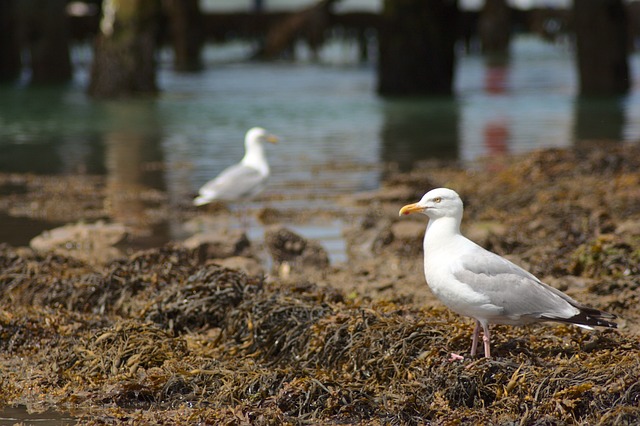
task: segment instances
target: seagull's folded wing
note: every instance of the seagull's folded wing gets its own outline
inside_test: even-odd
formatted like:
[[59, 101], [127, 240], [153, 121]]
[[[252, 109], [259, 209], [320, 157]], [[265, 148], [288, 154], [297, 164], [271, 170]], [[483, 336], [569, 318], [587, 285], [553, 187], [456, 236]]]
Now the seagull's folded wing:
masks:
[[263, 183], [266, 177], [253, 167], [247, 166], [240, 163], [229, 167], [222, 172], [219, 176], [203, 185], [199, 191], [200, 196], [222, 199], [232, 200], [251, 195], [258, 191]]
[[483, 249], [478, 246], [478, 248], [462, 255], [452, 271], [456, 279], [466, 284], [472, 289], [488, 298], [491, 308], [488, 312], [496, 312], [496, 306], [501, 313], [497, 316], [486, 318], [493, 322], [501, 322], [509, 324], [527, 323], [532, 321], [555, 318], [560, 319], [570, 318], [579, 313], [580, 304], [560, 291], [543, 283], [533, 275], [504, 258]]

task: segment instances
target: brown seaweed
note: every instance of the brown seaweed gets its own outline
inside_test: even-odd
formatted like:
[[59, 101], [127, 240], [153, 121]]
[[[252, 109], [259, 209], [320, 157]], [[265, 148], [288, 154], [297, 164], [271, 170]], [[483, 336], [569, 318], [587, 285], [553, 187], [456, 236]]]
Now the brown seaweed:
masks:
[[[81, 424], [227, 424], [231, 425], [322, 424], [405, 425], [432, 424], [638, 424], [640, 420], [640, 341], [638, 335], [640, 270], [640, 149], [624, 146], [604, 151], [541, 151], [484, 172], [442, 167], [395, 176], [390, 182], [402, 182], [408, 190], [369, 199], [396, 213], [402, 195], [413, 198], [426, 184], [454, 186], [466, 200], [469, 225], [501, 223], [478, 232], [483, 245], [512, 258], [579, 300], [619, 315], [620, 329], [590, 332], [564, 325], [496, 326], [493, 358], [450, 362], [450, 353], [467, 354], [471, 322], [434, 303], [425, 303], [415, 295], [427, 291], [420, 270], [420, 234], [395, 225], [393, 215], [372, 214], [355, 231], [353, 241], [372, 241], [369, 261], [364, 249], [359, 260], [343, 268], [303, 269], [292, 279], [253, 276], [209, 262], [193, 250], [174, 244], [140, 252], [99, 267], [59, 255], [37, 253], [25, 248], [0, 247], [0, 405], [25, 405], [33, 411], [52, 409], [69, 413]], [[400, 296], [400, 286], [413, 297]]]

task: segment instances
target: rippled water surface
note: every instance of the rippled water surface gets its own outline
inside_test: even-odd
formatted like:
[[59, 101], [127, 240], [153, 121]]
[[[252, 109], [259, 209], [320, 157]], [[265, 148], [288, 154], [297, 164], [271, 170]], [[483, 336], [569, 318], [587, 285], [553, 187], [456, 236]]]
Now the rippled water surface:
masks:
[[[108, 101], [92, 101], [85, 96], [86, 67], [79, 66], [75, 82], [64, 88], [25, 88], [20, 86], [0, 88], [0, 172], [30, 172], [42, 174], [117, 173], [134, 181], [150, 178], [138, 170], [151, 167], [162, 171], [143, 183], [168, 191], [171, 204], [186, 203], [201, 184], [242, 157], [244, 131], [253, 126], [262, 126], [281, 137], [280, 144], [268, 148], [273, 177], [265, 194], [277, 199], [275, 207], [320, 206], [324, 208], [338, 208], [326, 200], [337, 194], [348, 194], [378, 187], [383, 164], [393, 162], [406, 169], [419, 160], [434, 158], [459, 159], [468, 163], [478, 158], [506, 153], [520, 153], [542, 147], [563, 147], [593, 139], [609, 139], [633, 142], [640, 140], [640, 61], [637, 53], [632, 59], [633, 91], [625, 97], [595, 100], [576, 100], [577, 81], [569, 47], [545, 44], [532, 38], [517, 38], [508, 64], [490, 67], [477, 55], [459, 56], [455, 97], [430, 99], [382, 99], [375, 94], [376, 79], [375, 66], [350, 61], [356, 46], [327, 46], [322, 63], [258, 63], [230, 60], [213, 47], [208, 49], [209, 67], [198, 74], [176, 74], [166, 65], [159, 72], [159, 83], [163, 93], [156, 99]], [[334, 224], [330, 230], [312, 229], [309, 234], [336, 233]], [[76, 53], [78, 60], [87, 62], [85, 49]], [[236, 58], [246, 53], [243, 46], [236, 47]], [[0, 236], [13, 235], [5, 229]]]

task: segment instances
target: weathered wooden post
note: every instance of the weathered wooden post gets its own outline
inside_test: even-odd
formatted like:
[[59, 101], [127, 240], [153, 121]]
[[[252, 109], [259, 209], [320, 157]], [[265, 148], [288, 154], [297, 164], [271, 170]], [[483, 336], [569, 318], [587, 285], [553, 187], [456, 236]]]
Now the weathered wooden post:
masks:
[[457, 36], [456, 32], [459, 10], [456, 0], [384, 0], [382, 15], [382, 27], [379, 34], [378, 92], [383, 95], [430, 95], [451, 94], [453, 90], [453, 81], [455, 61], [454, 47]]
[[17, 34], [17, 40], [20, 47], [28, 50], [30, 58], [31, 75], [30, 84], [52, 84], [68, 82], [72, 77], [72, 69], [70, 57], [68, 38], [68, 21], [66, 13], [66, 0], [20, 0], [15, 3]]
[[155, 55], [158, 24], [160, 13], [160, 5], [158, 0], [105, 0], [103, 4], [103, 17], [100, 24], [100, 29], [94, 49], [94, 55], [88, 92], [91, 96], [102, 98], [129, 96], [137, 94], [153, 94], [157, 92]]
[[171, 34], [171, 38], [174, 54], [174, 66], [177, 71], [197, 71], [202, 69], [201, 50], [203, 43], [203, 17], [199, 5], [199, 0], [167, 0], [165, 4], [166, 10], [170, 25]]
[[494, 57], [506, 57], [509, 52], [509, 46], [511, 35], [511, 11], [505, 0], [485, 0], [485, 4], [480, 14], [478, 25], [478, 31], [482, 46], [482, 50], [484, 54]]
[[574, 0], [574, 23], [576, 35], [578, 65], [581, 95], [610, 95], [627, 93], [630, 87], [628, 61], [628, 46], [626, 14], [626, 8], [621, 0]]
[[17, 41], [15, 23], [15, 0], [0, 1], [0, 28], [3, 28], [0, 32], [0, 82], [8, 82], [16, 80], [20, 75], [21, 68], [20, 51]]

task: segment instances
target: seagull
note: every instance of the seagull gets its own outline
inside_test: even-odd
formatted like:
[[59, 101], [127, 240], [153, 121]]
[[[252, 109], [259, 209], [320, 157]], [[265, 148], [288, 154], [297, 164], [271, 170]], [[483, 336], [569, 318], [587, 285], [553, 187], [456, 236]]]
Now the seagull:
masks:
[[432, 291], [442, 303], [455, 312], [475, 319], [471, 350], [471, 356], [475, 356], [481, 327], [483, 332], [484, 356], [490, 359], [490, 337], [489, 324], [523, 325], [536, 322], [551, 321], [573, 324], [586, 329], [591, 329], [595, 326], [617, 328], [617, 323], [609, 321], [617, 316], [581, 304], [562, 292], [544, 283], [530, 273], [506, 259], [481, 247], [461, 234], [460, 227], [463, 214], [463, 202], [455, 191], [445, 188], [437, 188], [426, 193], [419, 202], [406, 205], [398, 212], [400, 216], [416, 213], [425, 214], [429, 219], [424, 238], [424, 272], [427, 283]]
[[265, 156], [263, 142], [276, 143], [279, 137], [268, 133], [264, 128], [254, 127], [247, 132], [245, 138], [245, 154], [240, 162], [225, 169], [219, 175], [202, 186], [199, 190], [199, 195], [192, 201], [195, 206], [205, 205], [215, 200], [231, 201], [254, 197], [263, 189], [270, 172], [269, 166]]

